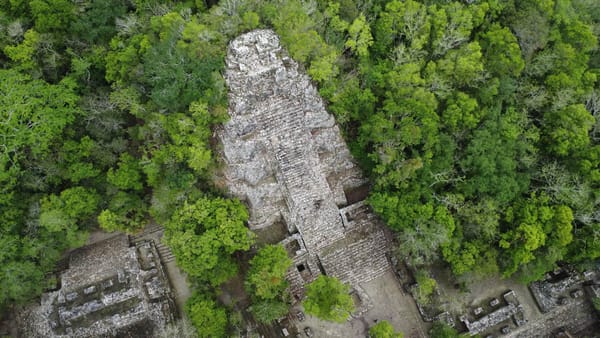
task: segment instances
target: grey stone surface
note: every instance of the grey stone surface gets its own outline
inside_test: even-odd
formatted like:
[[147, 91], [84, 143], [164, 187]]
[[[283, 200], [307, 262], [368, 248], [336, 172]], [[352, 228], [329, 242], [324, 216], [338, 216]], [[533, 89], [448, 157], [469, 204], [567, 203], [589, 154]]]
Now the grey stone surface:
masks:
[[173, 319], [173, 303], [170, 286], [158, 258], [158, 254], [153, 242], [142, 242], [134, 246], [129, 246], [128, 236], [120, 235], [75, 251], [71, 256], [69, 268], [61, 273], [61, 289], [43, 295], [40, 305], [26, 310], [20, 316], [22, 337], [105, 337], [128, 336], [128, 330], [143, 330], [138, 333], [149, 337]]
[[519, 303], [515, 292], [511, 290], [503, 294], [503, 298], [506, 304], [506, 305], [497, 308], [493, 308], [489, 313], [482, 315], [484, 312], [484, 307], [477, 307], [473, 309], [473, 313], [476, 317], [474, 318], [468, 313], [461, 316], [460, 319], [465, 325], [470, 335], [475, 335], [490, 331], [499, 328], [499, 332], [506, 335], [511, 329], [511, 325], [505, 325], [509, 322], [519, 326], [524, 322], [523, 311], [523, 307]]
[[529, 287], [538, 305], [541, 312], [545, 313], [553, 309], [554, 307], [566, 304], [566, 303], [570, 297], [570, 292], [578, 290], [582, 281], [581, 275], [573, 270], [562, 270], [555, 273], [548, 273], [544, 280], [534, 282], [529, 285]]
[[299, 299], [302, 295], [304, 284], [315, 279], [322, 271], [354, 286], [380, 276], [391, 268], [385, 254], [388, 249], [388, 241], [379, 222], [362, 203], [345, 211], [357, 213], [352, 220], [344, 219], [346, 213], [339, 210], [348, 204], [346, 192], [364, 185], [366, 181], [351, 156], [331, 115], [327, 113], [323, 102], [309, 78], [298, 69], [298, 65], [281, 48], [277, 35], [271, 30], [258, 30], [239, 36], [230, 43], [226, 60], [227, 69], [225, 76], [229, 91], [229, 114], [231, 118], [219, 132], [225, 166], [223, 176], [230, 193], [246, 202], [250, 210], [250, 229], [263, 229], [283, 220], [294, 240], [284, 241], [287, 246], [300, 241], [301, 251], [290, 253], [295, 265], [288, 273], [292, 293]]

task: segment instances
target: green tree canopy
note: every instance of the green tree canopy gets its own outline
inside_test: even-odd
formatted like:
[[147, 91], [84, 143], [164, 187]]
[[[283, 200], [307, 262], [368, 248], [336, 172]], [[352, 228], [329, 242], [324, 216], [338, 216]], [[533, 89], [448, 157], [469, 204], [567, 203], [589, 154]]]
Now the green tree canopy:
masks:
[[448, 325], [444, 323], [440, 322], [435, 322], [429, 332], [430, 337], [433, 338], [459, 338], [460, 336], [456, 330]]
[[288, 313], [289, 309], [289, 305], [281, 300], [260, 300], [252, 303], [252, 304], [249, 308], [249, 310], [257, 321], [267, 324], [271, 323], [273, 321], [283, 317]]
[[176, 210], [170, 221], [165, 226], [166, 230], [164, 240], [172, 249], [176, 257], [178, 265], [191, 276], [217, 286], [236, 274], [237, 266], [231, 256], [235, 252], [241, 250], [248, 250], [254, 238], [245, 225], [248, 218], [248, 214], [245, 208], [239, 201], [220, 198], [213, 198], [203, 197], [190, 204], [186, 203]]
[[342, 283], [334, 277], [320, 275], [317, 279], [309, 284], [306, 289], [306, 299], [303, 304], [307, 313], [322, 319], [335, 322], [344, 322], [354, 310], [354, 304], [352, 298], [349, 293], [349, 286]]
[[267, 245], [259, 250], [257, 254], [249, 261], [250, 267], [246, 280], [246, 291], [260, 299], [267, 300], [281, 297], [287, 285], [285, 278], [287, 270], [291, 266], [292, 261], [288, 256], [287, 252], [283, 246], [279, 245]]
[[387, 320], [383, 320], [369, 328], [369, 338], [404, 338], [402, 333], [395, 332], [394, 328]]
[[221, 337], [225, 337], [228, 323], [227, 314], [225, 310], [219, 306], [212, 300], [206, 299], [204, 295], [199, 294], [195, 294], [185, 303], [185, 310], [187, 315], [192, 323], [196, 328], [198, 336], [202, 338]]

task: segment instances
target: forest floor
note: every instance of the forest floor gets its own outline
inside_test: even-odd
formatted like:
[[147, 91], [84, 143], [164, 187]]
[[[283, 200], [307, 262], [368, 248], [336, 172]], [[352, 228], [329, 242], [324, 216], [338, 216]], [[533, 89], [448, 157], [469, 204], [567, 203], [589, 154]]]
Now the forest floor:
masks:
[[[512, 331], [506, 337], [530, 337], [538, 335], [552, 335], [562, 328], [567, 329], [573, 334], [589, 327], [593, 330], [600, 324], [594, 317], [594, 312], [589, 301], [583, 298], [575, 300], [571, 299], [569, 305], [557, 307], [548, 313], [542, 313], [539, 309], [535, 300], [527, 285], [520, 283], [514, 279], [503, 279], [498, 276], [490, 277], [484, 279], [467, 281], [463, 290], [457, 285], [452, 285], [457, 280], [451, 276], [451, 272], [446, 268], [435, 267], [430, 270], [440, 292], [439, 297], [439, 303], [445, 304], [443, 310], [450, 312], [453, 316], [459, 330], [466, 330], [463, 324], [458, 321], [459, 316], [471, 312], [476, 308], [480, 306], [484, 308], [485, 313], [490, 312], [489, 301], [494, 298], [502, 299], [503, 293], [513, 290], [519, 303], [522, 307], [526, 324], [520, 327], [515, 327], [512, 322], [509, 323]], [[499, 325], [482, 332], [482, 336], [499, 333]], [[575, 336], [588, 336], [585, 334]]]
[[186, 300], [191, 297], [192, 293], [187, 281], [187, 278], [177, 265], [175, 261], [169, 262], [164, 264], [165, 269], [167, 274], [172, 288], [174, 292], [174, 299], [180, 316], [184, 316], [184, 308]]
[[366, 337], [370, 326], [374, 325], [377, 321], [386, 320], [390, 322], [396, 330], [402, 332], [406, 338], [417, 338], [426, 337], [426, 332], [429, 325], [422, 321], [417, 308], [413, 299], [409, 294], [404, 292], [391, 271], [370, 282], [361, 285], [364, 291], [370, 297], [370, 301], [374, 306], [362, 316], [358, 318], [354, 318], [344, 323], [336, 323], [324, 321], [307, 315], [305, 321], [296, 323], [301, 332], [306, 327], [311, 327], [315, 337]]
[[446, 268], [433, 268], [431, 271], [440, 291], [440, 300], [448, 305], [444, 309], [457, 316], [484, 304], [486, 304], [493, 298], [502, 299], [502, 295], [510, 290], [514, 291], [518, 300], [523, 307], [525, 318], [530, 321], [536, 320], [541, 314], [533, 297], [527, 286], [513, 279], [503, 279], [498, 276], [490, 277], [480, 280], [467, 281], [466, 286], [464, 291], [451, 284], [456, 279], [451, 276], [451, 272]]
[[425, 333], [430, 326], [422, 320], [412, 296], [404, 291], [391, 270], [383, 276], [363, 285], [362, 286], [371, 299], [370, 300], [375, 306], [365, 314], [364, 317], [370, 326], [381, 320], [387, 320], [398, 330], [404, 333], [404, 337], [426, 337]]

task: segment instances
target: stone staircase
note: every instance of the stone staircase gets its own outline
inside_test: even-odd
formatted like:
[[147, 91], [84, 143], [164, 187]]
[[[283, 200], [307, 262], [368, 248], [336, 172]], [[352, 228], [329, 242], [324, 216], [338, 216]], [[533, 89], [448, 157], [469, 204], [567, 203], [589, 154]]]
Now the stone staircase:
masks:
[[159, 243], [155, 243], [158, 252], [162, 262], [165, 263], [171, 262], [175, 260], [175, 257], [170, 248], [162, 243], [163, 242], [157, 242]]
[[[150, 235], [163, 231], [163, 227], [155, 223], [149, 223], [141, 232], [131, 235], [130, 236], [130, 241], [137, 244], [140, 241], [147, 238]], [[160, 235], [162, 238], [162, 233]]]
[[163, 227], [158, 224], [154, 223], [150, 223], [139, 233], [130, 236], [130, 243], [137, 244], [145, 240], [153, 240], [155, 244], [157, 250], [162, 262], [167, 263], [175, 260], [175, 257], [168, 246], [164, 245], [161, 240], [163, 235], [164, 231]]
[[319, 165], [319, 161], [314, 150], [310, 133], [306, 128], [304, 118], [304, 111], [295, 101], [276, 97], [260, 105], [261, 114], [257, 117], [261, 132], [261, 137], [269, 142], [277, 170], [277, 178], [287, 191], [284, 198], [299, 232], [303, 235], [305, 241], [310, 250], [319, 250], [329, 242], [343, 237], [343, 228], [335, 202], [326, 189], [328, 184], [322, 174]]

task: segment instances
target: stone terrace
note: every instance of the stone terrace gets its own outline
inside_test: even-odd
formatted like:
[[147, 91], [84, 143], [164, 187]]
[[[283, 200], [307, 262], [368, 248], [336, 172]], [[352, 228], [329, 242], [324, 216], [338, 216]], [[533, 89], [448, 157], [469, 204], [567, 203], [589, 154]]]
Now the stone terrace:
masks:
[[340, 209], [347, 206], [346, 192], [362, 187], [366, 182], [351, 156], [332, 117], [325, 109], [323, 102], [309, 78], [298, 70], [298, 65], [285, 54], [275, 33], [269, 30], [258, 30], [243, 35], [232, 41], [228, 49], [226, 79], [229, 89], [231, 120], [219, 131], [225, 164], [224, 178], [230, 192], [248, 203], [250, 210], [249, 226], [253, 229], [267, 229], [279, 221], [285, 223], [291, 240], [284, 240], [284, 244], [302, 249], [288, 251], [296, 264], [288, 273], [292, 293], [299, 299], [302, 295], [303, 285], [323, 273], [335, 276], [355, 287], [380, 276], [391, 268], [387, 260], [388, 241], [379, 222], [363, 204], [348, 208], [356, 215], [350, 222]]
[[142, 241], [131, 247], [127, 236], [119, 235], [77, 250], [70, 255], [69, 267], [60, 274], [61, 285], [58, 290], [44, 294], [39, 305], [23, 313], [20, 319], [22, 323], [21, 337], [115, 337], [119, 336], [136, 337], [152, 337], [169, 322], [173, 320], [174, 306], [168, 281], [159, 258], [159, 254], [153, 241]]

